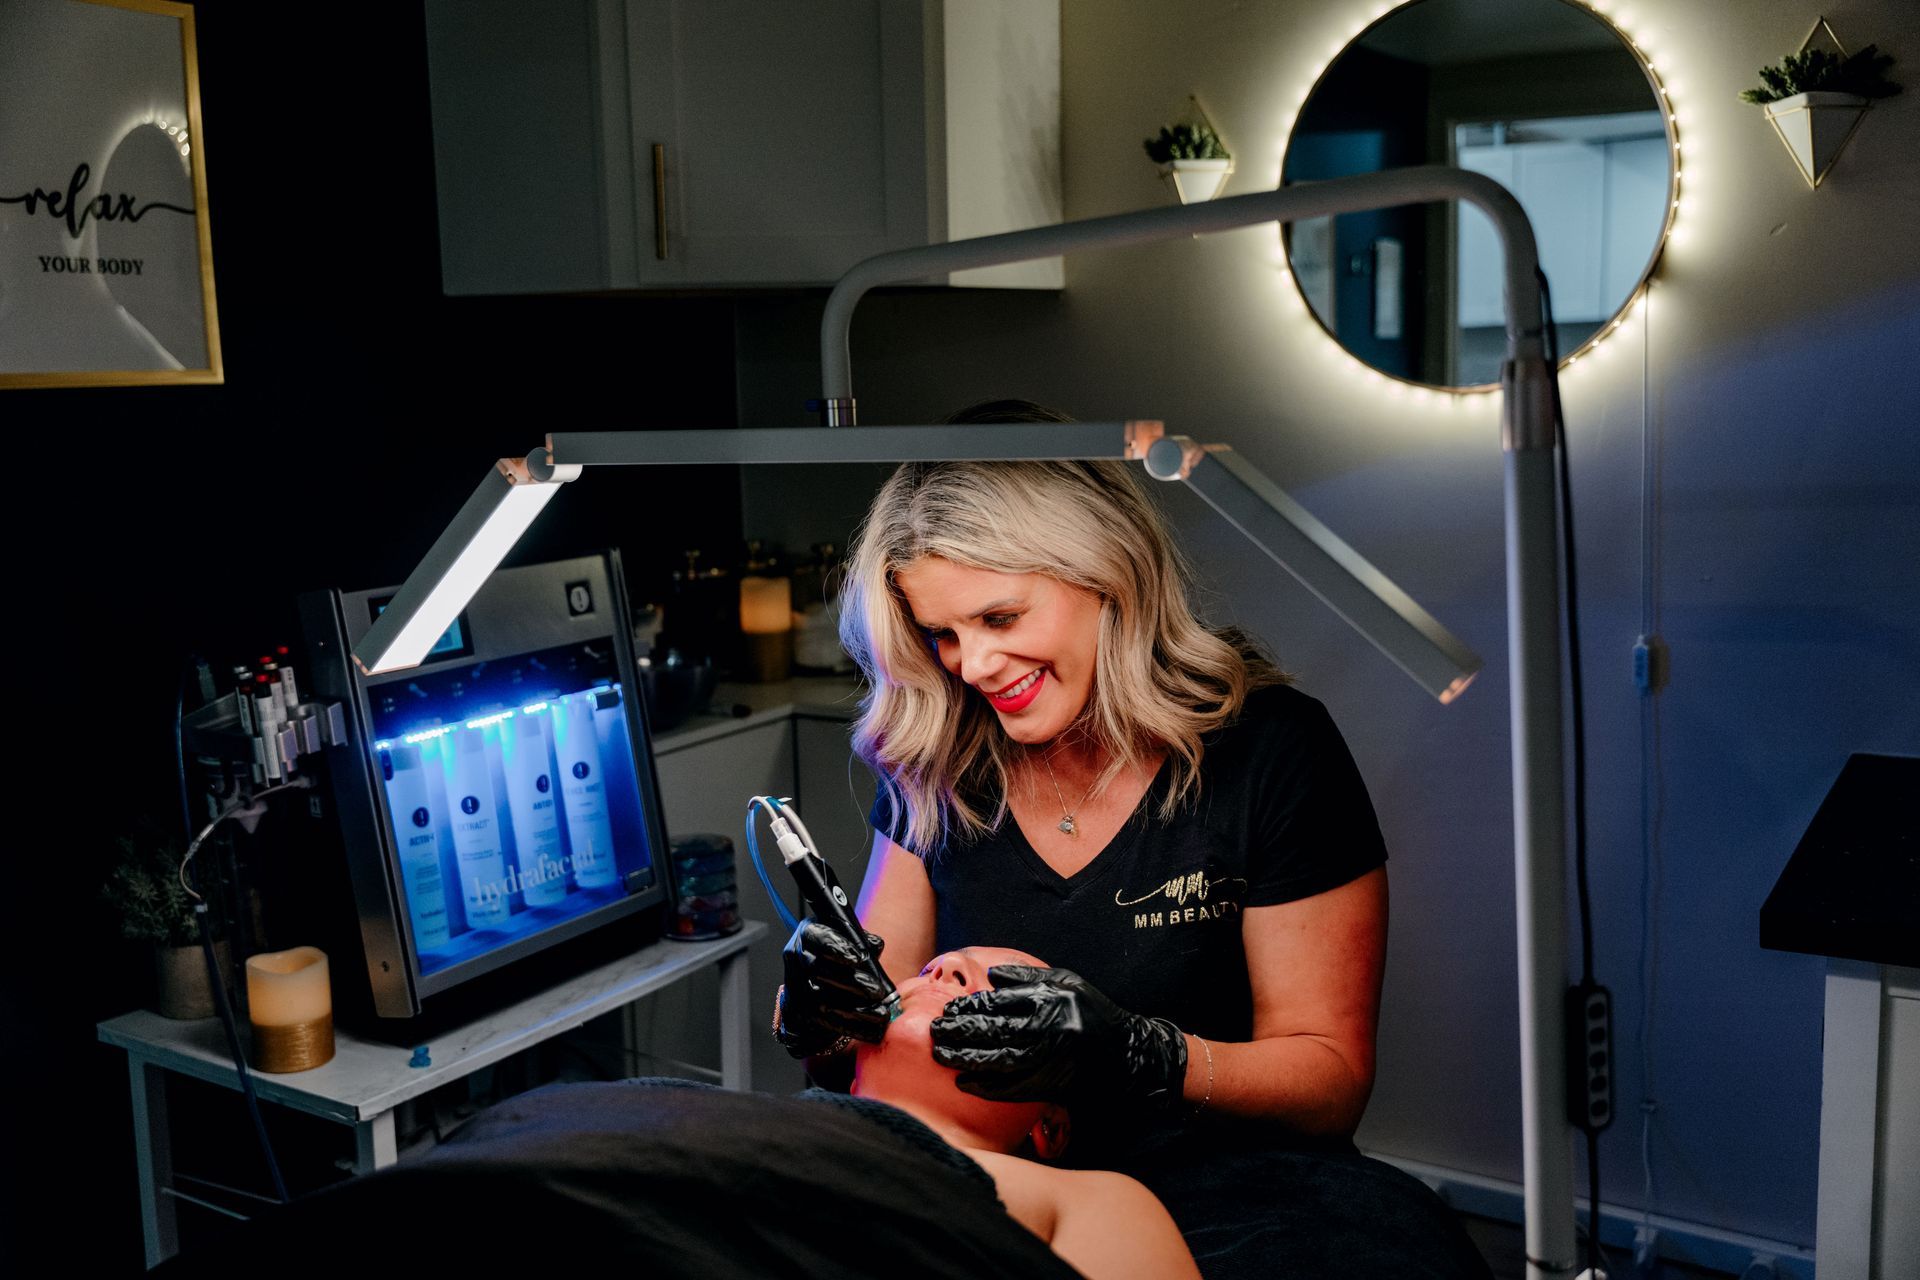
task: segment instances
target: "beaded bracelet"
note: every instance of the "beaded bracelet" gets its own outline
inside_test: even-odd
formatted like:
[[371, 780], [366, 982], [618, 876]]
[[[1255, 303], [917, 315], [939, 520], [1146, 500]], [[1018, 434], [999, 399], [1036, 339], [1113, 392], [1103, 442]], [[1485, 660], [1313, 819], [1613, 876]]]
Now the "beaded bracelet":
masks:
[[1195, 1036], [1205, 1052], [1207, 1063], [1207, 1082], [1204, 1096], [1194, 1107], [1193, 1114], [1198, 1114], [1204, 1110], [1210, 1101], [1213, 1090], [1215, 1077], [1214, 1068], [1214, 1057], [1209, 1043], [1203, 1038]]

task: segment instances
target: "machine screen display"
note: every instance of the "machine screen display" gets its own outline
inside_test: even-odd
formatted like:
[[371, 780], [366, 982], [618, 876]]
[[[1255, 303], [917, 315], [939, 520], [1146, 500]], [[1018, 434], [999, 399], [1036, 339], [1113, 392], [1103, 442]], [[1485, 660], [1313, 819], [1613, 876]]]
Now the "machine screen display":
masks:
[[[445, 657], [472, 654], [473, 646], [467, 632], [465, 615], [460, 615], [454, 620], [424, 655], [423, 662]], [[392, 599], [391, 595], [368, 600], [371, 616], [376, 619], [386, 610]]]
[[641, 884], [651, 884], [655, 859], [649, 843], [634, 749], [611, 643], [602, 641], [558, 647], [516, 657], [424, 671], [368, 689], [385, 802], [423, 976], [623, 898], [636, 871]]

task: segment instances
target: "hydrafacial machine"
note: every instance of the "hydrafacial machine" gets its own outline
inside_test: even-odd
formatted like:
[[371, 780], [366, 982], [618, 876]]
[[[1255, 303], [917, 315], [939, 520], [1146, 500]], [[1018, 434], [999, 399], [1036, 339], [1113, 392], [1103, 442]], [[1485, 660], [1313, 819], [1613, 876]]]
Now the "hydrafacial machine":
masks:
[[560, 486], [593, 465], [1114, 458], [1141, 462], [1154, 478], [1183, 482], [1443, 703], [1457, 697], [1478, 670], [1480, 661], [1414, 601], [1231, 449], [1168, 433], [1159, 422], [970, 425], [966, 428], [857, 425], [848, 344], [851, 311], [868, 290], [965, 269], [1294, 220], [1445, 200], [1468, 201], [1490, 218], [1502, 243], [1507, 347], [1501, 378], [1512, 738], [1526, 1233], [1529, 1276], [1570, 1277], [1576, 1268], [1572, 1143], [1574, 1122], [1597, 1128], [1604, 1115], [1581, 1088], [1570, 1112], [1566, 946], [1559, 549], [1555, 489], [1556, 385], [1546, 346], [1535, 234], [1515, 197], [1487, 177], [1447, 167], [1425, 166], [1293, 186], [1201, 204], [1136, 212], [879, 255], [849, 270], [829, 296], [822, 328], [822, 428], [550, 433], [544, 448], [496, 464], [353, 652], [368, 676], [417, 664]]

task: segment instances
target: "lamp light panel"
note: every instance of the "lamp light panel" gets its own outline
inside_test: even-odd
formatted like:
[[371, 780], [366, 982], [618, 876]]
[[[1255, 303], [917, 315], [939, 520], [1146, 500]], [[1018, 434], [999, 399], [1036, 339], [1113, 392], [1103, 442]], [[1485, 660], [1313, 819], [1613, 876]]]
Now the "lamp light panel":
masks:
[[553, 468], [546, 479], [530, 471], [525, 459], [508, 459], [491, 470], [386, 609], [354, 646], [353, 661], [369, 676], [418, 666], [564, 482], [578, 475], [579, 467]]

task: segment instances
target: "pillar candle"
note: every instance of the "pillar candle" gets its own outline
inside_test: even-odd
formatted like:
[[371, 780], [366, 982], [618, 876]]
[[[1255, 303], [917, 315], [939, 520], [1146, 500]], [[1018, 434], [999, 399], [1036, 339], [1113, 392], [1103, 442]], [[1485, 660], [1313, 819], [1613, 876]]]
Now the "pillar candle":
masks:
[[335, 1051], [327, 955], [313, 947], [298, 947], [289, 950], [252, 956], [246, 962], [250, 1020], [252, 1024], [254, 1067], [267, 1072], [297, 1072], [320, 1066], [331, 1059]]
[[792, 627], [792, 583], [790, 578], [747, 576], [740, 580], [740, 614], [742, 632], [751, 635], [777, 634], [790, 631]]
[[332, 1013], [327, 956], [318, 949], [309, 946], [252, 956], [246, 962], [250, 1017], [256, 1026], [281, 1026], [313, 1022]]

